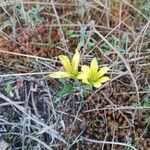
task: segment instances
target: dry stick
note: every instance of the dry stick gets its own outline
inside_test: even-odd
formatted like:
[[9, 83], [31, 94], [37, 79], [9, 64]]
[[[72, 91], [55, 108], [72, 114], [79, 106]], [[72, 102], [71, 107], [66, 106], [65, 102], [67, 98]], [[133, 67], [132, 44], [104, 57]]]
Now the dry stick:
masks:
[[[137, 101], [137, 105], [141, 104], [140, 103], [139, 92], [138, 86], [132, 72], [129, 65], [123, 56], [115, 49], [111, 43], [109, 43], [109, 41], [101, 34], [94, 28], [95, 33], [97, 33], [106, 43], [111, 49], [112, 47], [112, 51], [113, 49], [115, 53], [116, 52], [117, 55], [121, 58], [125, 65], [132, 79], [135, 86], [136, 92]], [[136, 112], [137, 110], [138, 109], [133, 110]]]
[[[99, 91], [105, 86], [109, 84], [108, 82], [106, 83], [99, 88], [91, 94], [87, 100], [85, 101], [90, 101], [93, 95], [94, 95]], [[112, 79], [111, 78], [111, 82], [114, 81], [124, 75], [128, 74], [129, 73], [125, 72], [118, 75], [118, 76]]]
[[[124, 3], [135, 10], [136, 11], [140, 14], [141, 14], [148, 22], [149, 18], [145, 16], [142, 12], [129, 3], [128, 4], [127, 0], [122, 0], [123, 2]], [[118, 1], [119, 0], [117, 0], [117, 1]], [[119, 1], [120, 3], [120, 0]]]
[[120, 30], [121, 26], [120, 22], [122, 22], [122, 5], [123, 7], [122, 1], [120, 1], [119, 6], [119, 22], [120, 26], [119, 24], [119, 28]]
[[[127, 17], [123, 20], [116, 26], [114, 26], [116, 27], [112, 29], [105, 37], [106, 38], [113, 32], [123, 23], [131, 16], [129, 16]], [[99, 43], [100, 45], [103, 40], [100, 41], [96, 44], [92, 50], [87, 53], [87, 56], [90, 52], [91, 54], [91, 51], [92, 51], [97, 47], [99, 46]], [[92, 26], [95, 28], [97, 26]]]
[[[30, 118], [32, 120], [42, 126], [46, 126], [49, 127], [47, 125], [39, 121], [32, 117], [27, 113], [24, 111], [24, 108], [15, 103], [10, 99], [0, 92], [0, 96], [2, 100], [3, 99], [9, 103], [11, 103], [9, 104], [14, 106], [18, 109], [24, 114]], [[52, 127], [50, 127], [48, 128], [51, 130], [54, 130], [50, 128]]]
[[104, 53], [100, 47], [98, 47], [98, 44], [97, 47], [98, 49], [106, 59], [110, 61], [111, 64], [112, 62], [112, 61], [107, 55], [106, 53], [105, 55], [105, 51]]
[[51, 3], [56, 17], [60, 30], [63, 42], [64, 42], [65, 50], [66, 48], [67, 52], [69, 52], [66, 42], [65, 38], [61, 25], [58, 15], [56, 10], [54, 1], [52, 0], [51, 1]]
[[148, 22], [141, 31], [137, 37], [132, 44], [128, 49], [129, 52], [133, 46], [137, 43], [139, 38], [140, 38], [140, 34], [141, 35], [143, 31], [147, 30], [148, 26], [149, 28], [150, 22], [149, 20]]
[[[50, 107], [51, 106], [53, 114], [54, 114], [55, 120], [56, 118], [56, 113], [53, 102], [51, 94], [49, 88], [47, 80], [45, 78], [45, 83], [48, 90], [49, 101], [48, 99], [47, 101], [47, 105], [48, 103]], [[44, 78], [44, 77], [43, 76], [43, 78]]]
[[104, 150], [105, 142], [107, 138], [108, 135], [107, 131], [104, 139], [104, 142], [101, 149]]
[[115, 137], [116, 127], [114, 128], [113, 126], [114, 130], [113, 128], [113, 132], [112, 135], [113, 133], [112, 142], [113, 142], [111, 148], [111, 150], [114, 150], [113, 146], [114, 148], [114, 143]]
[[[43, 77], [43, 81], [45, 81], [46, 86], [48, 90], [49, 101], [48, 99], [47, 101], [47, 105], [48, 103], [50, 107], [51, 106], [53, 114], [55, 119], [57, 120], [56, 116], [56, 112], [54, 108], [54, 105], [52, 100], [51, 95], [47, 81], [44, 75], [42, 75]], [[43, 71], [43, 70], [40, 65], [39, 63], [39, 66], [42, 73]]]
[[[72, 125], [71, 123], [72, 128], [70, 132], [71, 133], [73, 132], [74, 126], [75, 123], [82, 108], [82, 105], [80, 105], [78, 110], [77, 111], [77, 112], [74, 119]], [[70, 138], [71, 135], [68, 137]]]
[[[141, 41], [139, 45], [139, 51], [138, 56], [140, 56], [142, 50], [142, 46], [144, 46], [143, 42], [144, 44], [144, 39], [146, 35], [146, 33], [148, 26], [146, 28], [144, 27], [145, 28], [142, 38], [141, 36]], [[137, 46], [138, 48], [138, 43]]]
[[109, 106], [107, 106], [103, 108], [89, 109], [91, 110], [84, 111], [84, 113], [96, 111], [109, 110], [115, 109], [116, 110], [137, 110], [135, 109], [140, 110], [144, 110], [142, 109], [146, 110], [150, 110], [150, 107], [141, 107], [129, 106], [125, 106], [117, 107], [116, 104], [114, 109], [112, 106], [107, 107]]
[[98, 0], [93, 0], [93, 1], [102, 7], [106, 9], [107, 9], [107, 6], [106, 6]]
[[[61, 26], [66, 27], [77, 27], [81, 26], [78, 24], [72, 23], [70, 24], [53, 24], [47, 25], [45, 26], [52, 27], [56, 27], [57, 26], [58, 27], [59, 26], [63, 27]], [[113, 28], [109, 27], [109, 28], [105, 26], [95, 25], [94, 26], [94, 27], [99, 28], [110, 30], [113, 30]], [[61, 6], [65, 7], [66, 5], [68, 7], [70, 4], [67, 5], [65, 4], [60, 3], [60, 7]], [[42, 4], [49, 5], [52, 3], [39, 3]], [[82, 24], [82, 26], [87, 26], [88, 27], [91, 25]], [[27, 4], [28, 4], [28, 3], [28, 2], [23, 2], [21, 3]], [[38, 3], [32, 2], [31, 3], [32, 4], [36, 4]], [[122, 32], [124, 31], [118, 30], [116, 31], [121, 32]], [[56, 2], [55, 5], [58, 5], [59, 5], [59, 2], [58, 4]], [[2, 29], [4, 28], [0, 28], [0, 32]], [[29, 1], [29, 3], [29, 5], [30, 3]], [[75, 6], [74, 4], [73, 6]], [[129, 32], [128, 34], [130, 34]]]
[[[56, 62], [55, 60], [47, 58], [37, 56], [31, 55], [22, 54], [13, 52], [3, 51], [5, 50], [0, 50], [0, 53], [4, 53], [12, 55], [16, 55], [26, 57], [38, 59], [47, 61], [51, 61]], [[126, 18], [121, 22], [114, 28], [105, 36], [105, 38], [109, 36], [116, 28], [117, 30], [117, 27], [127, 19], [129, 18], [129, 16]], [[77, 24], [67, 24], [69, 25], [65, 24], [60, 25], [63, 26], [80, 26]], [[93, 26], [97, 28], [100, 27], [98, 28], [103, 28], [107, 29], [109, 28], [101, 26], [95, 25]], [[96, 45], [89, 53], [95, 48], [99, 46], [98, 45], [103, 41], [101, 41], [96, 44]], [[60, 26], [58, 24], [54, 24], [49, 26], [54, 26], [52, 25], [56, 26]], [[12, 38], [10, 37], [8, 36], [8, 38]], [[84, 24], [83, 26], [85, 26]], [[89, 24], [88, 26], [90, 26]]]
[[93, 31], [92, 30], [94, 23], [95, 22], [91, 22], [90, 25], [90, 30], [88, 38], [84, 46], [83, 51], [81, 55], [81, 58], [83, 58], [85, 52], [88, 46], [89, 41], [90, 43], [91, 36]]
[[[33, 111], [34, 111], [37, 118], [40, 119], [40, 116], [37, 109], [35, 102], [34, 93], [34, 88], [32, 84], [30, 90], [31, 94], [30, 92], [31, 96], [30, 94], [31, 100], [31, 102], [33, 107]], [[36, 89], [35, 88], [35, 90], [36, 90]]]
[[[142, 137], [145, 136], [143, 135], [147, 133], [148, 128], [150, 124], [150, 118], [148, 118], [148, 121], [146, 126], [143, 132], [139, 138], [138, 139], [139, 141], [142, 140]], [[137, 145], [139, 143], [134, 144]]]
[[51, 134], [52, 135], [59, 140], [68, 145], [69, 145], [65, 140], [60, 137], [58, 137], [58, 132], [51, 128], [53, 127], [49, 126], [48, 126], [40, 120], [40, 122], [37, 118], [36, 119], [34, 115], [34, 118], [24, 111], [24, 108], [15, 103], [10, 99], [4, 95], [0, 92], [0, 98], [3, 99], [9, 103], [14, 106], [18, 109], [24, 114], [28, 117], [33, 121], [41, 126], [45, 129], [46, 127], [47, 130], [45, 130], [43, 131], [46, 132], [48, 130], [49, 130]]
[[[22, 2], [24, 4], [38, 4], [36, 3], [43, 5], [52, 5], [52, 3], [50, 2], [46, 2], [32, 1], [33, 2], [29, 1], [24, 1], [26, 2]], [[64, 7], [73, 6], [73, 7], [77, 6], [76, 2], [75, 4], [67, 4], [66, 6], [66, 3], [59, 3], [55, 2], [54, 4], [57, 6], [63, 6]], [[147, 20], [149, 19], [140, 11], [134, 7], [130, 4], [125, 1], [122, 1], [128, 5], [140, 14]], [[21, 2], [20, 0], [16, 0], [16, 2], [12, 1], [9, 1], [9, 3], [6, 2], [2, 2], [1, 5], [3, 5], [3, 6], [17, 3], [22, 3]], [[106, 6], [101, 3], [97, 0], [94, 0], [95, 2], [101, 6], [106, 9]], [[90, 7], [97, 8], [95, 6], [90, 3], [88, 4], [92, 6]]]
[[[122, 24], [124, 25], [130, 30], [133, 32], [134, 32], [131, 27], [130, 27], [125, 23]], [[117, 19], [114, 15], [113, 17], [113, 14], [110, 13], [110, 15], [112, 18], [117, 20], [117, 22], [119, 22], [118, 17]], [[91, 4], [91, 7], [98, 11], [100, 11], [102, 14], [102, 12], [99, 8], [95, 7], [94, 8]]]
[[[58, 26], [65, 27], [80, 27], [80, 25], [79, 24], [71, 23], [69, 24], [59, 24], [61, 25], [56, 24], [44, 25], [47, 27], [57, 27], [55, 26], [60, 27]], [[105, 29], [113, 31], [111, 30], [114, 30], [114, 28], [109, 27], [111, 28], [109, 28], [105, 26], [95, 25], [93, 26], [96, 28]], [[90, 27], [90, 25], [82, 24], [82, 26], [85, 26]], [[119, 32], [123, 32], [124, 31], [118, 30], [115, 31]], [[126, 31], [126, 34], [127, 32], [130, 36], [132, 34]], [[126, 18], [127, 19], [129, 16]], [[1, 27], [0, 30], [1, 32]]]
[[70, 117], [70, 116], [74, 118], [77, 118], [75, 119], [81, 122], [83, 122], [83, 120], [82, 120], [76, 116], [70, 114], [59, 110], [54, 110], [59, 113], [64, 114]]
[[[11, 104], [7, 102], [6, 102], [1, 104], [0, 103], [0, 107], [7, 106]], [[24, 102], [23, 102], [17, 101], [19, 102], [13, 102], [19, 105], [22, 104], [24, 104]]]
[[106, 22], [108, 29], [110, 27], [110, 23], [109, 19], [110, 15], [110, 1], [108, 0], [104, 3], [106, 3], [106, 9], [105, 7], [106, 11], [106, 21], [107, 23]]
[[3, 124], [14, 125], [18, 126], [16, 125], [21, 125], [21, 123], [13, 123], [8, 121], [4, 119], [1, 119], [0, 117], [0, 124], [2, 125]]
[[103, 143], [107, 144], [111, 144], [123, 146], [131, 148], [134, 150], [138, 150], [136, 148], [131, 145], [129, 145], [125, 143], [118, 142], [106, 141], [101, 141], [85, 138], [87, 137], [81, 137], [80, 140], [83, 141], [84, 140], [88, 142], [91, 142], [99, 144], [105, 144]]
[[[122, 93], [117, 93], [113, 95], [122, 95], [126, 94], [131, 95], [137, 93], [135, 92], [126, 92], [128, 93], [124, 92], [120, 92]], [[150, 93], [150, 90], [146, 91], [139, 91], [139, 94], [143, 94]]]
[[3, 5], [0, 4], [0, 8], [1, 6], [2, 8], [7, 15], [11, 18], [12, 18], [12, 17], [3, 6]]
[[73, 145], [79, 141], [79, 139], [85, 130], [86, 128], [82, 130], [75, 139], [72, 143], [67, 149], [67, 150], [71, 150], [70, 149]]
[[51, 72], [36, 72], [34, 73], [22, 73], [14, 74], [10, 74], [0, 75], [0, 78], [7, 77], [11, 77], [16, 76], [14, 77], [21, 76], [25, 76], [38, 75], [47, 75]]
[[117, 110], [119, 111], [122, 116], [126, 119], [129, 124], [130, 124], [130, 122], [126, 116], [125, 116], [121, 110], [118, 110], [116, 105], [103, 93], [102, 94], [105, 98], [111, 105], [112, 106]]
[[22, 49], [25, 50], [31, 54], [35, 55], [33, 53], [29, 51], [29, 50], [19, 43], [20, 42], [14, 41], [14, 40], [11, 36], [7, 35], [4, 31], [0, 30], [0, 32], [2, 32], [6, 37], [14, 42], [20, 46], [24, 48]]
[[[16, 1], [12, 0], [13, 1], [9, 0], [8, 2], [1, 2], [2, 7], [3, 6], [12, 5], [20, 3], [25, 4], [30, 4], [30, 5], [34, 4], [47, 5], [52, 5], [52, 2], [46, 2], [32, 1], [26, 1], [22, 2], [21, 0], [14, 0]], [[57, 6], [69, 7], [68, 6], [78, 6], [75, 4], [69, 4], [69, 2], [67, 6], [66, 4], [67, 3], [61, 3], [55, 2], [53, 3]]]
[[[106, 38], [107, 37], [114, 31], [123, 23], [125, 22], [125, 20], [126, 20], [130, 17], [129, 16], [127, 17], [123, 20], [121, 21], [120, 22], [116, 27], [111, 29], [111, 31], [104, 37]], [[101, 39], [101, 41], [96, 44], [96, 45], [89, 53], [97, 47], [99, 49], [101, 49], [97, 46], [103, 41]], [[111, 61], [106, 55], [102, 52], [105, 57], [110, 61]], [[107, 27], [107, 29], [110, 29], [110, 27]], [[94, 25], [94, 27], [98, 27], [96, 26]], [[121, 30], [117, 31], [120, 32], [120, 31]], [[105, 26], [105, 28], [106, 28], [106, 27]]]
[[[149, 56], [144, 56], [136, 58], [134, 58], [126, 61], [129, 63], [130, 63], [142, 60], [150, 58], [150, 54]], [[121, 62], [116, 62], [117, 65], [123, 63]]]
[[48, 150], [53, 150], [51, 147], [39, 139], [34, 136], [29, 136], [31, 135], [25, 137], [28, 138], [29, 138], [41, 144]]
[[[32, 2], [30, 1], [22, 2], [19, 0], [14, 1], [16, 2], [12, 1], [6, 2], [2, 2], [1, 5], [3, 6], [7, 5], [5, 6], [12, 4], [12, 5], [17, 3], [18, 5], [18, 3], [29, 4], [38, 4], [36, 3], [43, 5], [52, 5], [52, 3], [50, 2], [42, 2], [36, 1]], [[54, 5], [59, 6], [67, 7], [70, 6], [74, 6], [74, 7], [78, 5], [76, 4], [70, 4], [66, 5], [66, 3], [60, 3], [54, 2]], [[103, 12], [95, 6], [90, 3], [89, 4], [90, 6], [95, 9], [101, 12]], [[130, 4], [129, 5], [129, 6], [136, 10], [137, 11], [139, 11], [137, 12], [141, 14], [142, 13]], [[103, 9], [104, 7], [106, 9], [105, 5], [103, 5]], [[143, 17], [148, 20], [146, 16]], [[129, 4], [124, 1], [123, 2], [127, 4]], [[110, 14], [113, 18], [115, 16], [113, 16]], [[99, 1], [94, 1], [97, 2]], [[144, 15], [143, 13], [142, 15]]]
[[3, 53], [13, 55], [21, 56], [31, 58], [43, 60], [48, 61], [50, 61], [57, 62], [51, 59], [37, 56], [24, 54], [12, 52], [6, 51], [0, 49], [0, 53]]
[[101, 37], [112, 50], [114, 50], [115, 53], [121, 58], [125, 65], [132, 79], [135, 86], [136, 91], [137, 95], [137, 103], [139, 104], [140, 103], [139, 98], [139, 93], [138, 86], [136, 82], [132, 72], [129, 65], [126, 61], [124, 57], [115, 49], [111, 43], [109, 43], [108, 39], [107, 41], [105, 37], [101, 34], [94, 28], [95, 33]]
[[[27, 126], [29, 126], [27, 127], [31, 126], [31, 124], [30, 119], [27, 118], [25, 114], [22, 115], [23, 120], [21, 121], [23, 121], [22, 124], [23, 124], [22, 129], [22, 149], [24, 149], [25, 145], [25, 136], [26, 124], [26, 120], [28, 120]], [[27, 110], [30, 97], [31, 91], [30, 89], [28, 94], [27, 95], [27, 90], [25, 89], [24, 93], [25, 91], [25, 103], [23, 107], [24, 107], [25, 111], [28, 111]], [[28, 110], [29, 114], [31, 114], [31, 111], [29, 111]], [[28, 130], [29, 132], [30, 134], [30, 130]], [[37, 126], [39, 127], [38, 124]], [[26, 89], [26, 86], [25, 87]]]

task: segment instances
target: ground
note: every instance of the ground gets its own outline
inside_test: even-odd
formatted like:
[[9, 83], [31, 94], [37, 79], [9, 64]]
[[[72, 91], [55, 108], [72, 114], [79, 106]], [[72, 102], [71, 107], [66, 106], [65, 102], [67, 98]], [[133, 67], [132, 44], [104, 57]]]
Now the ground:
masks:
[[[61, 150], [130, 150], [150, 150], [150, 48], [150, 2], [145, 0], [120, 0], [122, 1], [114, 0], [109, 1], [105, 0], [54, 0], [48, 1], [44, 0], [34, 1], [36, 0], [14, 2], [1, 0], [0, 9], [0, 147], [9, 148], [15, 150], [28, 150], [35, 149], [44, 150], [48, 149]], [[77, 47], [81, 55], [81, 64], [90, 64], [92, 58], [96, 57], [98, 61], [99, 67], [106, 66], [110, 68], [107, 74], [110, 78], [110, 81], [103, 84], [100, 88], [96, 88], [86, 85], [79, 80], [67, 79], [55, 79], [48, 76], [50, 72], [57, 71], [64, 69], [59, 61], [58, 56], [62, 54], [72, 57]]]

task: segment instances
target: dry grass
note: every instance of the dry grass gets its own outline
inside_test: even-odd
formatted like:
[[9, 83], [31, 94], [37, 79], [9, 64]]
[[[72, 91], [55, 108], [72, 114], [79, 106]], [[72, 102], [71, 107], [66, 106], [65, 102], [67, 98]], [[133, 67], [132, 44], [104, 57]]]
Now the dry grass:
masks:
[[[71, 0], [41, 1], [29, 0], [8, 1], [0, 0], [0, 101], [0, 140], [9, 144], [9, 148], [16, 150], [25, 150], [36, 149], [43, 150], [60, 149], [72, 150], [76, 149], [107, 150], [113, 149], [118, 150], [122, 149], [127, 150], [131, 149], [136, 150], [148, 150], [150, 146], [149, 142], [150, 138], [149, 134], [150, 130], [150, 78], [150, 20], [149, 12], [150, 4], [148, 1], [112, 0]], [[61, 54], [73, 55], [75, 47], [79, 48], [81, 55], [81, 63], [89, 64], [92, 58], [96, 56], [98, 58], [100, 66], [109, 66], [110, 70], [108, 74], [112, 80], [105, 84], [98, 89], [87, 89], [78, 81], [66, 80], [55, 80], [48, 77], [49, 72], [60, 69], [60, 65], [57, 56]]]

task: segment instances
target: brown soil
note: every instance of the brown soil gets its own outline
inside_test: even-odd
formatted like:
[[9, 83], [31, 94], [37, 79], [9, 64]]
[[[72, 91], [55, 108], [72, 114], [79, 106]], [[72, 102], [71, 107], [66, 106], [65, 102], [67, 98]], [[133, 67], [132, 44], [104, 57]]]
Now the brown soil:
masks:
[[[60, 115], [65, 125], [65, 129], [59, 124], [56, 129], [68, 143], [72, 143], [77, 137], [77, 140], [82, 137], [99, 141], [109, 141], [126, 143], [130, 143], [140, 150], [148, 150], [150, 147], [150, 129], [149, 122], [150, 111], [145, 109], [136, 110], [129, 107], [137, 105], [137, 97], [134, 85], [130, 75], [125, 74], [116, 80], [106, 86], [96, 93], [96, 88], [82, 100], [81, 99], [80, 90], [74, 90], [72, 94], [63, 97], [61, 101], [54, 103], [55, 107], [59, 111], [57, 115]], [[48, 6], [40, 12], [40, 16], [45, 18], [45, 22], [31, 26], [26, 25], [21, 18], [17, 23], [16, 28], [15, 37], [10, 27], [3, 30], [10, 38], [3, 36], [0, 37], [0, 50], [28, 55], [37, 56], [45, 58], [53, 58], [61, 54], [68, 53], [65, 49], [64, 44], [62, 41], [61, 29], [53, 24], [58, 24], [56, 17], [49, 15], [55, 12], [49, 10]], [[38, 114], [43, 121], [49, 125], [53, 122], [57, 122], [54, 116], [52, 118], [52, 109], [49, 104], [47, 85], [44, 83], [43, 76], [35, 76], [31, 78], [26, 77], [24, 78], [5, 78], [0, 81], [0, 92], [7, 96], [15, 101], [20, 101], [24, 102], [27, 98], [26, 96], [29, 94], [29, 99], [23, 106], [29, 109], [30, 113], [36, 115]], [[76, 4], [70, 2], [65, 0], [57, 0], [60, 5], [56, 5], [56, 10], [60, 19], [60, 23], [64, 25], [64, 17], [71, 21], [72, 26], [64, 27], [63, 30], [73, 30], [77, 33], [79, 33], [80, 28], [72, 25], [77, 23], [79, 21], [84, 24], [88, 23], [89, 17], [94, 20], [96, 25], [106, 27], [105, 29], [97, 27], [97, 28], [104, 36], [108, 34], [110, 30], [114, 28], [118, 24], [119, 16], [119, 12], [118, 7], [119, 3], [112, 6], [111, 14], [108, 22], [106, 14], [104, 10], [101, 12], [95, 8], [103, 9], [94, 3], [95, 7], [85, 12], [84, 17], [77, 12]], [[22, 56], [12, 55], [5, 53], [0, 53], [0, 74], [9, 73], [7, 72], [15, 73], [30, 72], [37, 69], [31, 61], [27, 58]], [[147, 64], [150, 59], [144, 53], [140, 53], [139, 56], [145, 58], [144, 60], [134, 61], [130, 63], [132, 72], [137, 79], [136, 81], [140, 91], [143, 91], [149, 88], [150, 78], [150, 74], [149, 67], [137, 68], [140, 63]], [[70, 150], [102, 150], [100, 149], [108, 150], [112, 149], [117, 150], [126, 150], [127, 147], [109, 144], [97, 144], [93, 142], [89, 142], [83, 139], [77, 142], [70, 147]], [[113, 35], [117, 36], [121, 42], [123, 36], [123, 32], [126, 31], [132, 39], [130, 45], [139, 34], [139, 32], [131, 32], [131, 28], [136, 29], [138, 25], [143, 26], [130, 18], [125, 21], [125, 24], [120, 26], [120, 28], [114, 31], [107, 39], [111, 39]], [[13, 149], [21, 146], [21, 136], [13, 135], [10, 137], [2, 136], [10, 132], [20, 133], [22, 126], [21, 124], [18, 128], [12, 128], [12, 126], [8, 124], [0, 125], [0, 127], [3, 131], [1, 136], [9, 143], [13, 145]], [[9, 106], [1, 107], [0, 105], [0, 116], [9, 122], [13, 122], [17, 123], [23, 114], [15, 109], [14, 107]], [[53, 98], [63, 85], [56, 81], [48, 79], [48, 87]], [[77, 45], [79, 39], [71, 38], [64, 34], [69, 51], [73, 52]], [[18, 100], [16, 94], [11, 97], [5, 90], [6, 84], [10, 83], [19, 91], [20, 99]], [[129, 15], [135, 15], [135, 11], [126, 5], [122, 7], [122, 20], [126, 18]], [[102, 63], [112, 64], [103, 56], [97, 48], [94, 53]], [[43, 133], [41, 137], [42, 141], [48, 144], [51, 142], [51, 138], [48, 133]], [[141, 93], [139, 97], [141, 107], [143, 106], [146, 98], [149, 98], [148, 93], [143, 94]], [[115, 52], [107, 55], [113, 61], [120, 62], [120, 60]], [[67, 149], [66, 145], [56, 140], [53, 144], [60, 144], [56, 149], [60, 150]], [[122, 62], [114, 70], [127, 71]], [[31, 9], [34, 5], [29, 4], [24, 6], [27, 10]], [[31, 87], [37, 87], [37, 90], [29, 92]], [[9, 64], [13, 62], [22, 67], [18, 67]], [[26, 134], [30, 133], [34, 133], [32, 126], [30, 131], [28, 130]], [[129, 106], [125, 109], [116, 109], [124, 106]], [[100, 39], [95, 35], [91, 36], [96, 37], [97, 43]], [[148, 37], [144, 36], [143, 41], [147, 41]], [[32, 100], [33, 96], [35, 101], [36, 109]], [[0, 19], [3, 20], [7, 20], [8, 16]], [[1, 104], [5, 102], [4, 100], [0, 98]], [[44, 71], [49, 71], [49, 68], [42, 67], [46, 70]], [[123, 56], [128, 59], [128, 53]], [[61, 111], [67, 113], [62, 115]], [[112, 74], [112, 78], [117, 76]], [[149, 45], [144, 46], [148, 49]], [[87, 28], [87, 32], [91, 29]], [[87, 52], [91, 49], [87, 48]], [[134, 52], [131, 48], [131, 53]], [[143, 25], [145, 21], [143, 18]], [[10, 8], [9, 13], [12, 11]]]

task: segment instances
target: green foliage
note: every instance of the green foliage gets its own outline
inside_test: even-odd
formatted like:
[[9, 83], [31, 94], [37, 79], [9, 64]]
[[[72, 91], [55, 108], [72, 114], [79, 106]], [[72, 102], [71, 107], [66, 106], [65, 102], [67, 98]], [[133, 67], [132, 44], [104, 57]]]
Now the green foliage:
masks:
[[87, 12], [89, 12], [90, 8], [88, 5], [87, 6], [84, 0], [83, 1], [79, 1], [79, 5], [77, 7], [77, 13], [82, 17], [84, 17]]
[[143, 13], [149, 16], [147, 17], [150, 17], [150, 1], [149, 0], [145, 0], [145, 1], [141, 6], [140, 8]]
[[[82, 27], [81, 25], [80, 33], [78, 34], [73, 35], [72, 38], [77, 38], [79, 40], [78, 47], [76, 48], [81, 49], [83, 47], [84, 47], [85, 44], [87, 39], [89, 38], [89, 32], [87, 31], [87, 27]], [[95, 45], [96, 44], [96, 40], [94, 38], [90, 37], [90, 42], [89, 40], [87, 47], [89, 48], [87, 49], [92, 49]]]
[[8, 94], [12, 93], [14, 89], [12, 85], [11, 84], [7, 84], [5, 88], [4, 89], [7, 94]]
[[83, 85], [83, 95], [84, 97], [90, 93], [92, 92], [93, 88], [93, 86], [91, 85]]
[[[129, 33], [124, 32], [122, 36], [122, 37], [121, 41], [117, 36], [113, 35], [112, 36], [110, 40], [110, 42], [114, 47], [116, 49], [122, 54], [126, 54], [126, 50], [131, 42], [130, 38], [128, 34]], [[105, 54], [107, 54], [111, 53], [111, 48], [105, 43], [103, 44], [102, 45], [102, 49]]]
[[[69, 39], [77, 39], [79, 42], [77, 48], [79, 50], [83, 47], [84, 47], [85, 44], [87, 39], [88, 39], [89, 35], [89, 32], [87, 30], [87, 26], [83, 27], [84, 26], [79, 27], [81, 28], [79, 33], [76, 33], [72, 30], [71, 29], [69, 30], [64, 27], [62, 27], [64, 33], [67, 37]], [[96, 42], [96, 41], [95, 39], [91, 37], [89, 42], [88, 44], [88, 48], [91, 49], [95, 46]], [[63, 21], [63, 24], [67, 24], [72, 23], [71, 21], [65, 18]]]
[[72, 82], [66, 83], [63, 79], [59, 79], [59, 81], [62, 85], [62, 88], [58, 91], [54, 97], [54, 102], [56, 103], [60, 101], [65, 99], [65, 97], [76, 92], [79, 92], [82, 100], [93, 90], [93, 86], [89, 85], [85, 85], [81, 84], [82, 83], [78, 80], [75, 80], [75, 82], [71, 83]]
[[[67, 27], [62, 27], [62, 29], [64, 33], [67, 37], [67, 38], [71, 38], [72, 35], [74, 35], [74, 31], [73, 30], [69, 30], [65, 28]], [[68, 19], [66, 17], [63, 21], [63, 24], [70, 24], [72, 22]]]
[[62, 89], [62, 90], [59, 91], [56, 95], [57, 99], [59, 99], [59, 100], [65, 96], [67, 96], [67, 95], [72, 93], [73, 91], [73, 85], [69, 84], [65, 85], [64, 85]]
[[88, 94], [93, 90], [93, 86], [91, 85], [83, 84], [78, 80], [77, 79], [74, 83], [74, 88], [76, 91], [80, 91], [80, 93], [82, 96], [83, 97], [84, 97]]
[[146, 107], [150, 107], [150, 98], [146, 98], [145, 97], [143, 106]]
[[33, 8], [26, 11], [24, 11], [22, 7], [17, 7], [16, 11], [18, 16], [20, 16], [18, 17], [26, 22], [32, 22], [36, 24], [41, 23], [44, 21], [44, 18], [39, 15], [39, 14], [43, 9], [43, 7], [37, 4], [35, 7], [31, 7]]

